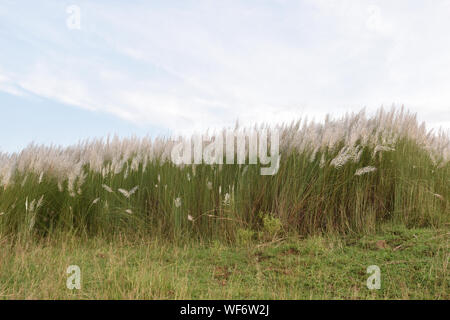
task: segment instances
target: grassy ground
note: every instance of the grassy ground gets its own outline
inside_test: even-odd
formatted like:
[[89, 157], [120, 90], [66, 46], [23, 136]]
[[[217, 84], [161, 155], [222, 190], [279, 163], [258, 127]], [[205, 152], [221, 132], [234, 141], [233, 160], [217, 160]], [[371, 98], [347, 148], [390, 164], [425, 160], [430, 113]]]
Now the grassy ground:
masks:
[[[450, 233], [448, 229], [407, 229], [403, 227], [386, 227], [373, 236], [310, 237], [305, 239], [288, 238], [266, 243], [249, 242], [229, 246], [217, 241], [206, 244], [169, 245], [159, 241], [141, 240], [140, 242], [117, 239], [109, 242], [104, 239], [81, 240], [76, 238], [61, 240], [55, 239], [38, 244], [31, 242], [11, 244], [7, 238], [0, 239], [0, 298], [5, 299], [218, 299], [450, 299], [448, 270]], [[82, 290], [70, 290], [66, 288], [67, 275], [66, 270], [69, 265], [77, 265], [81, 268]], [[365, 284], [369, 275], [365, 272], [369, 265], [378, 265], [381, 270], [381, 290], [369, 290]]]

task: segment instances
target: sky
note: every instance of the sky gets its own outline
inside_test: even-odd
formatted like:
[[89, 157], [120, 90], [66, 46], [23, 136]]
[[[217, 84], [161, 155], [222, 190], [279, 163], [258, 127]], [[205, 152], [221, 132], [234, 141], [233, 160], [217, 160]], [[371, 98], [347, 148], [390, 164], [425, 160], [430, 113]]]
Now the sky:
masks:
[[450, 128], [450, 0], [400, 0], [392, 1], [340, 0], [201, 0], [139, 1], [99, 0], [95, 1], [61, 0], [48, 1], [0, 0], [0, 152], [17, 152], [31, 142], [58, 145], [70, 145], [87, 138], [104, 137], [109, 134], [149, 136], [184, 134], [231, 126], [238, 120], [243, 125], [288, 122], [306, 116], [320, 121], [327, 113], [336, 116], [366, 108], [369, 113], [381, 107], [402, 106], [417, 113], [420, 121], [425, 121], [428, 128]]

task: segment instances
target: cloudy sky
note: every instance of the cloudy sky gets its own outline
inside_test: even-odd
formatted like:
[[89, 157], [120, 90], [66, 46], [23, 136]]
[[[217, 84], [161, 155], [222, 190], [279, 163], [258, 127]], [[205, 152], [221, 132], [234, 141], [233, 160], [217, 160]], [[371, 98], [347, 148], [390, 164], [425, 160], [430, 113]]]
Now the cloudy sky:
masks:
[[397, 0], [393, 1], [337, 0], [248, 0], [92, 1], [48, 1], [0, 0], [0, 151], [18, 151], [30, 142], [68, 145], [82, 139], [116, 133], [122, 136], [149, 134], [153, 136], [198, 131], [232, 125], [238, 119], [242, 123], [290, 121], [303, 115], [320, 119], [327, 113], [338, 115], [366, 107], [369, 112], [381, 106], [405, 105], [430, 127], [450, 129], [450, 0]]

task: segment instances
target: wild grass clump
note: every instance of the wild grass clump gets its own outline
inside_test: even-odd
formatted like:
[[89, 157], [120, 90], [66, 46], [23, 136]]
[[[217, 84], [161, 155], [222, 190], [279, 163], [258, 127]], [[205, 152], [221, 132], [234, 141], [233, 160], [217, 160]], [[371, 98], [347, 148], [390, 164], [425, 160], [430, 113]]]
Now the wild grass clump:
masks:
[[276, 232], [296, 232], [301, 234], [332, 233], [362, 233], [375, 231], [382, 222], [390, 221], [411, 227], [438, 226], [449, 222], [450, 176], [450, 141], [448, 132], [431, 132], [417, 122], [416, 116], [402, 109], [387, 111], [381, 109], [371, 118], [363, 112], [347, 115], [340, 119], [327, 118], [323, 124], [305, 120], [277, 126], [280, 136], [281, 161], [278, 173], [272, 176], [260, 176], [261, 165], [175, 165], [169, 158], [174, 142], [167, 138], [108, 138], [104, 140], [85, 141], [69, 148], [31, 145], [19, 153], [0, 155], [0, 234], [26, 239], [49, 236], [55, 233], [66, 232], [107, 237], [119, 233], [134, 235], [144, 234], [166, 239], [235, 239], [238, 230], [261, 230], [269, 216], [280, 222]]

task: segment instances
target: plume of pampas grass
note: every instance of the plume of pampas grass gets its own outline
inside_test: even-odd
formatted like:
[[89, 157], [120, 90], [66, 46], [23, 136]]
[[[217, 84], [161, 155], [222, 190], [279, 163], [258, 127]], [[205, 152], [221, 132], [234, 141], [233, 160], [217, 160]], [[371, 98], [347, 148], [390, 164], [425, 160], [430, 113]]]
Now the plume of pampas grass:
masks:
[[360, 168], [356, 170], [355, 174], [356, 176], [360, 176], [368, 173], [373, 172], [377, 170], [376, 168], [371, 166], [367, 166], [367, 167]]
[[376, 146], [375, 146], [372, 157], [374, 158], [378, 152], [384, 152], [391, 151], [395, 151], [395, 149], [391, 147], [388, 146], [378, 145]]
[[136, 186], [134, 187], [130, 190], [128, 191], [124, 189], [120, 188], [117, 190], [122, 194], [127, 198], [129, 198], [138, 190], [139, 186]]
[[181, 199], [182, 198], [178, 197], [174, 200], [174, 204], [176, 208], [179, 208], [181, 205]]
[[104, 189], [109, 193], [113, 193], [112, 187], [111, 189], [109, 186], [108, 186], [104, 184], [102, 184], [103, 189]]

